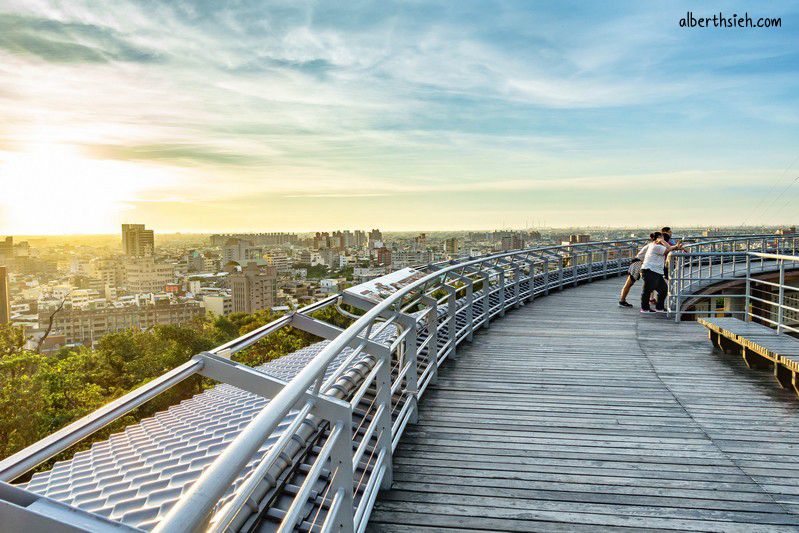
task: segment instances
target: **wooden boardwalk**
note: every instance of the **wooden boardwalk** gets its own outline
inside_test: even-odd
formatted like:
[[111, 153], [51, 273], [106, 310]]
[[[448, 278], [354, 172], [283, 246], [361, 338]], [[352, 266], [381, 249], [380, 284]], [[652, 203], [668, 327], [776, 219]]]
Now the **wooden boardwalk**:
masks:
[[748, 371], [740, 357], [713, 352], [705, 329], [695, 323], [676, 324], [661, 315], [642, 315], [636, 310], [616, 307], [621, 277], [570, 289], [538, 300], [496, 322], [459, 350], [459, 358], [446, 364], [420, 404], [419, 424], [408, 427], [395, 454], [393, 490], [382, 492], [370, 518], [370, 531], [494, 530], [521, 531], [606, 531], [620, 528], [722, 531], [799, 531], [799, 403], [792, 392], [778, 388], [769, 372]]

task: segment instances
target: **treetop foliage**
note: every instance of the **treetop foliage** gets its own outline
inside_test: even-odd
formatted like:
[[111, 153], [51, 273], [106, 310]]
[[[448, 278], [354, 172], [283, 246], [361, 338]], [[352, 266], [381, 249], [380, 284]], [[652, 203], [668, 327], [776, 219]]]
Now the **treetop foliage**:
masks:
[[[93, 348], [83, 346], [66, 348], [51, 354], [40, 354], [24, 348], [25, 339], [21, 328], [0, 324], [0, 414], [0, 458], [8, 456], [39, 440], [66, 425], [187, 361], [196, 354], [213, 348], [280, 318], [266, 310], [251, 314], [237, 313], [222, 317], [205, 317], [185, 325], [159, 325], [149, 330], [129, 329], [105, 335]], [[213, 385], [212, 381], [194, 375], [77, 445], [75, 449], [83, 449], [128, 425], [190, 397]], [[293, 328], [282, 328], [245, 350], [234, 355], [235, 360], [251, 366], [259, 365], [320, 340], [311, 335]], [[314, 313], [315, 318], [346, 328], [350, 321], [330, 306]], [[64, 459], [74, 453], [74, 449], [55, 459]]]

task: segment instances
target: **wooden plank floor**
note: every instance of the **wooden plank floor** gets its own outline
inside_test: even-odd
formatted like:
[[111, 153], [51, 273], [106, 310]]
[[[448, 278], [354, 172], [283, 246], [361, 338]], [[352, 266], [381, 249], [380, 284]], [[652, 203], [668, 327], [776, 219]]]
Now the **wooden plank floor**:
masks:
[[769, 373], [747, 370], [740, 358], [713, 352], [705, 329], [695, 323], [676, 324], [661, 315], [642, 315], [636, 310], [616, 307], [621, 278], [576, 287], [541, 299], [500, 319], [459, 349], [459, 358], [446, 364], [420, 404], [420, 423], [407, 429], [394, 458], [393, 490], [381, 492], [370, 519], [370, 531], [498, 530], [517, 531], [604, 531], [624, 528], [719, 531], [799, 531], [799, 403], [791, 392], [781, 390]]

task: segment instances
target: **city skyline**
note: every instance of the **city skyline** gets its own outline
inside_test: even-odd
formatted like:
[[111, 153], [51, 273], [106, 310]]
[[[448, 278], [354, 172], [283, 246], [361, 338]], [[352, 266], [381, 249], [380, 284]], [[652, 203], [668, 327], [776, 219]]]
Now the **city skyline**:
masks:
[[[0, 9], [0, 187], [0, 235], [114, 234], [122, 222], [140, 221], [163, 232], [311, 231], [336, 227], [379, 227], [387, 231], [451, 231], [523, 226], [540, 219], [551, 227], [721, 226], [795, 224], [799, 166], [796, 148], [799, 137], [799, 55], [795, 50], [799, 6], [785, 1], [757, 5], [752, 16], [782, 17], [782, 27], [769, 29], [681, 29], [678, 21], [697, 6], [678, 2], [653, 7], [636, 3], [530, 5], [524, 2], [484, 2], [462, 5], [375, 3], [342, 8], [333, 4], [243, 2], [235, 6], [198, 2], [140, 4], [128, 0], [100, 5], [79, 1], [68, 4], [9, 0]], [[713, 10], [735, 12], [735, 5], [721, 1]]]

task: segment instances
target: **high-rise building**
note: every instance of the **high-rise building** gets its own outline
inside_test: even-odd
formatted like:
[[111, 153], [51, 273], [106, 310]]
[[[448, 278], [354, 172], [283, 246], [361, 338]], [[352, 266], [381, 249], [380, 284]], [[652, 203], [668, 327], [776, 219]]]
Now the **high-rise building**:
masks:
[[392, 261], [392, 254], [391, 250], [385, 247], [381, 247], [376, 250], [376, 264], [380, 266], [386, 266], [391, 265]]
[[451, 257], [449, 258], [453, 258], [457, 257], [460, 251], [460, 244], [458, 238], [449, 238], [445, 240], [445, 253]]
[[502, 236], [501, 241], [501, 249], [505, 251], [516, 250], [524, 248], [524, 239], [522, 234], [517, 232], [509, 232]]
[[383, 244], [383, 237], [382, 232], [378, 229], [372, 229], [369, 233], [368, 237], [369, 239], [369, 244], [370, 248], [380, 248]]
[[9, 236], [4, 239], [5, 240], [0, 240], [0, 257], [5, 257], [6, 259], [10, 259], [14, 257], [14, 252], [13, 237]]
[[223, 262], [226, 263], [233, 261], [241, 265], [247, 264], [249, 261], [262, 262], [263, 248], [254, 246], [252, 241], [235, 238], [231, 238], [225, 244], [223, 248]]
[[6, 267], [0, 265], [0, 324], [5, 324], [10, 322], [10, 293], [8, 283], [8, 277]]
[[590, 239], [590, 235], [584, 234], [572, 234], [569, 238], [569, 244], [589, 243]]
[[313, 248], [319, 250], [332, 247], [332, 240], [330, 234], [327, 232], [317, 232], [313, 238]]
[[142, 257], [140, 258], [131, 258], [126, 260], [123, 265], [124, 271], [124, 275], [123, 286], [131, 293], [137, 294], [152, 293], [156, 293], [164, 291], [167, 284], [174, 280], [175, 276], [173, 265], [157, 262], [151, 257]]
[[344, 230], [342, 233], [342, 248], [353, 248], [356, 244], [355, 235], [349, 230]]
[[154, 231], [146, 229], [144, 224], [122, 224], [122, 246], [124, 255], [139, 257], [152, 255], [154, 251]]
[[254, 262], [250, 262], [239, 271], [231, 272], [228, 279], [232, 295], [232, 311], [251, 313], [260, 310], [269, 309], [275, 305], [277, 294], [277, 275], [276, 268], [272, 266], [261, 268]]
[[285, 252], [275, 251], [264, 256], [267, 265], [275, 267], [278, 273], [290, 272], [292, 265], [292, 259]]
[[354, 235], [354, 243], [356, 247], [362, 247], [366, 246], [367, 242], [367, 237], [365, 232], [361, 230], [355, 230]]

